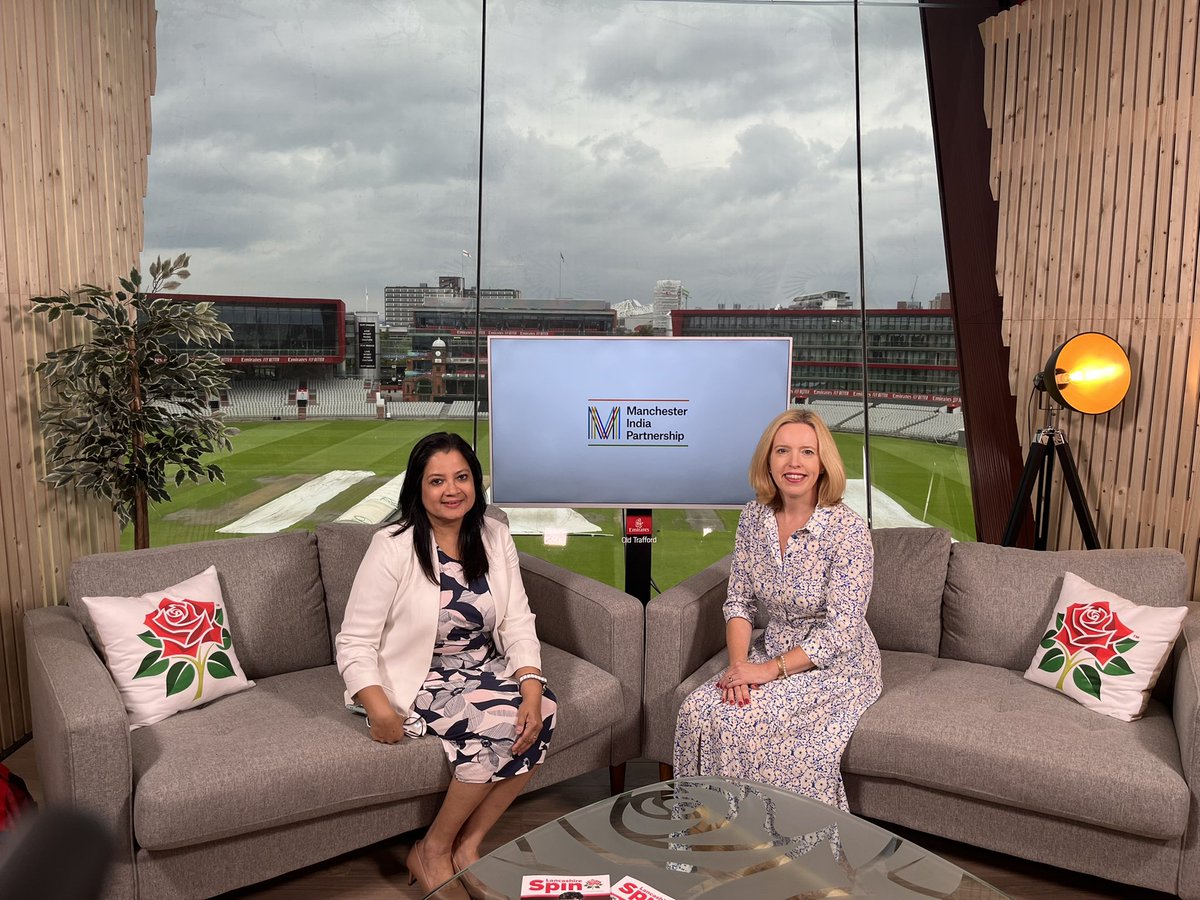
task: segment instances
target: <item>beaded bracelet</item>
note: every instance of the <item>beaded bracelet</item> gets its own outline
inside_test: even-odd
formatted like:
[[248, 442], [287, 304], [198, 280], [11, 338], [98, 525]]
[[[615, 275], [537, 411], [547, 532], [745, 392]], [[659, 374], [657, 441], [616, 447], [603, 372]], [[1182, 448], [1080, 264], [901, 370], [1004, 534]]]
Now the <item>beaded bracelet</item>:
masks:
[[525, 673], [518, 678], [518, 684], [519, 688], [526, 680], [532, 679], [537, 681], [542, 685], [543, 693], [548, 684], [547, 679], [541, 675], [533, 673]]
[[783, 655], [781, 653], [776, 659], [780, 678], [786, 679], [788, 677], [788, 673]]

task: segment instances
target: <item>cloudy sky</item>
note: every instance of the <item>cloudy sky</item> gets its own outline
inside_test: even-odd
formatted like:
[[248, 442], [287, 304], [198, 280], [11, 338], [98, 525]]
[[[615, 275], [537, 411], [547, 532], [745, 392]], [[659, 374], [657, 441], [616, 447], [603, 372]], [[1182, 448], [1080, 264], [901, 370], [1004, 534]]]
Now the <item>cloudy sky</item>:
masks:
[[[690, 307], [774, 306], [799, 293], [835, 289], [859, 296], [852, 7], [831, 4], [582, 0], [488, 0], [481, 259], [483, 287], [516, 287], [527, 296], [650, 300], [656, 279], [680, 279], [691, 292]], [[351, 309], [381, 309], [385, 284], [436, 283], [439, 274], [474, 276], [479, 200], [480, 0], [158, 0], [157, 75], [148, 197], [146, 255], [192, 253], [191, 292], [342, 298]], [[899, 5], [861, 9], [864, 225], [867, 304], [886, 308], [911, 295], [926, 301], [947, 285], [917, 10]]]

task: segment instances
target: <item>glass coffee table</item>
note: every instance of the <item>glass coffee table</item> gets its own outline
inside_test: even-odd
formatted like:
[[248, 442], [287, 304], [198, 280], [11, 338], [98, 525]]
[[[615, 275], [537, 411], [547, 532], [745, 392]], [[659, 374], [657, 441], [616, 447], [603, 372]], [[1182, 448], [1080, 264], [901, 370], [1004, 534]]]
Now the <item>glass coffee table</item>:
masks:
[[608, 875], [613, 885], [628, 875], [677, 900], [783, 900], [787, 898], [866, 897], [889, 898], [994, 898], [1007, 896], [958, 867], [870, 822], [792, 793], [756, 783], [716, 778], [685, 778], [645, 786], [574, 811], [494, 850], [429, 896], [441, 900], [497, 900], [520, 897], [522, 875], [573, 876]]

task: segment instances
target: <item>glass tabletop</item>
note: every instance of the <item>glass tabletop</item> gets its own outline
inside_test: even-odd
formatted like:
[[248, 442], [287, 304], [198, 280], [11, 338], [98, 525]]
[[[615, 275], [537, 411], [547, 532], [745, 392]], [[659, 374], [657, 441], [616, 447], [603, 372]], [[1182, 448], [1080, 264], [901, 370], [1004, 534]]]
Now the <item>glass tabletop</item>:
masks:
[[[713, 778], [687, 778], [648, 785], [576, 810], [494, 850], [428, 897], [444, 900], [496, 900], [521, 898], [522, 877], [536, 875], [558, 877], [607, 876], [614, 887], [627, 876], [674, 900], [769, 900], [800, 897], [952, 898], [966, 900], [1007, 896], [953, 864], [876, 825], [826, 805], [783, 790], [751, 782]], [[637, 892], [629, 888], [612, 896], [636, 898]]]

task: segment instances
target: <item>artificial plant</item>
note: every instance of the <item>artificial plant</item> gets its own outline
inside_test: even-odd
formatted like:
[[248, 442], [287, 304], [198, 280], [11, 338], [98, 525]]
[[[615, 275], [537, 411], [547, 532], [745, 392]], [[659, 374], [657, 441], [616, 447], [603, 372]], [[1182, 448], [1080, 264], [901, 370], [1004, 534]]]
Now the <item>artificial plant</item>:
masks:
[[64, 315], [84, 318], [90, 325], [87, 341], [48, 352], [34, 370], [44, 377], [50, 398], [42, 405], [40, 420], [46, 439], [46, 481], [56, 486], [72, 485], [109, 500], [124, 527], [134, 522], [134, 548], [149, 547], [148, 503], [169, 501], [168, 472], [173, 466], [176, 487], [186, 480], [224, 481], [220, 466], [202, 461], [203, 454], [231, 447], [223, 419], [210, 410], [209, 400], [229, 385], [220, 357], [204, 348], [231, 337], [230, 327], [218, 320], [214, 304], [174, 299], [165, 294], [189, 276], [187, 253], [172, 260], [159, 258], [149, 267], [150, 284], [143, 289], [142, 275], [136, 268], [119, 280], [120, 290], [113, 291], [90, 284], [57, 296], [32, 298], [33, 310], [52, 322]]

